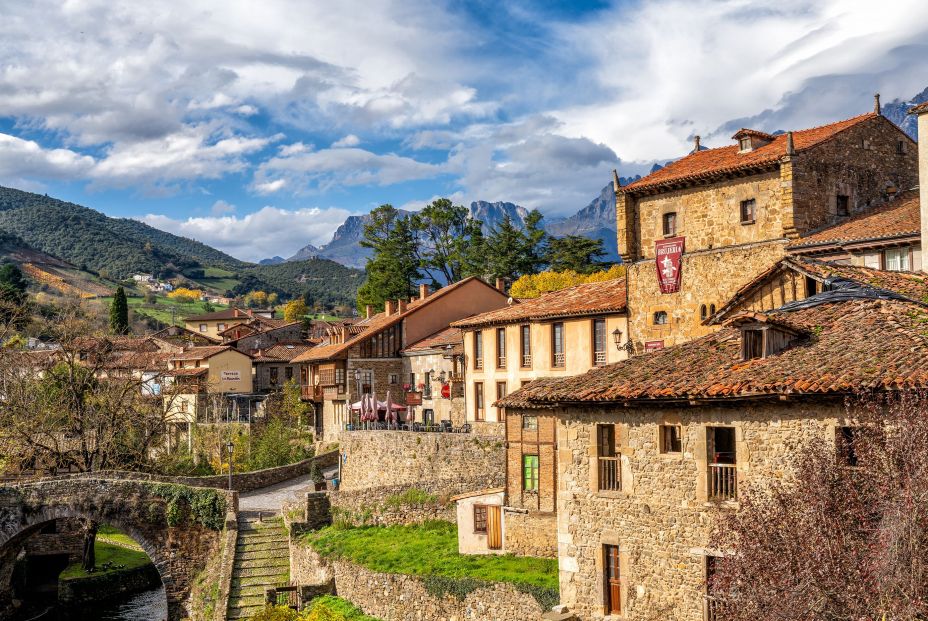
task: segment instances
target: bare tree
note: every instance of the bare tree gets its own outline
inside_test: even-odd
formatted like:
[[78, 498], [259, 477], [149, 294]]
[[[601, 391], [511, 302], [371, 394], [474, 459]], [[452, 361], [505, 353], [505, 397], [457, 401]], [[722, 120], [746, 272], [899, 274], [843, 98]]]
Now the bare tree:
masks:
[[906, 621], [928, 618], [928, 395], [920, 391], [895, 394], [877, 393], [847, 400], [848, 426], [837, 428], [834, 444], [811, 435], [795, 452], [790, 476], [745, 490], [739, 512], [721, 512], [712, 545], [722, 556], [713, 560], [709, 591], [719, 599], [713, 606], [714, 619], [737, 621]]

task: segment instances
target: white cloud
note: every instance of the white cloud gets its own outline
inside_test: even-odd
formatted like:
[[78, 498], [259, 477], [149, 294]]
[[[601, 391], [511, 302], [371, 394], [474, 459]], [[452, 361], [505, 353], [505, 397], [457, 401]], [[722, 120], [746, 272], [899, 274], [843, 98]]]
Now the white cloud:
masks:
[[284, 188], [287, 184], [286, 179], [275, 179], [277, 180], [262, 182], [256, 182], [253, 186], [253, 188], [258, 194], [265, 195], [274, 193]]
[[139, 219], [154, 227], [203, 242], [244, 260], [255, 261], [276, 256], [289, 257], [306, 244], [321, 245], [331, 240], [331, 235], [350, 213], [346, 210], [335, 208], [306, 208], [295, 210], [287, 210], [266, 206], [256, 212], [242, 216], [232, 215], [214, 215], [207, 217], [192, 217], [181, 220], [158, 214], [149, 214]]
[[253, 187], [259, 191], [265, 188], [279, 189], [284, 183], [294, 192], [328, 190], [341, 187], [372, 185], [385, 186], [415, 180], [434, 178], [444, 172], [444, 167], [393, 154], [377, 154], [360, 148], [338, 148], [274, 157], [261, 164], [256, 173]]
[[[26, 140], [0, 132], [0, 184], [24, 187], [26, 179], [58, 180], [71, 180], [79, 178], [89, 173], [95, 165], [95, 160], [91, 157], [65, 148], [51, 149], [44, 148], [34, 141]], [[39, 187], [33, 183], [28, 187]]]
[[300, 141], [295, 143], [286, 145], [281, 145], [278, 149], [279, 156], [286, 157], [312, 150], [312, 145], [306, 145]]
[[259, 109], [253, 105], [246, 104], [236, 107], [234, 111], [238, 114], [245, 117], [253, 116], [259, 113]]
[[332, 143], [331, 148], [348, 147], [352, 147], [360, 145], [360, 139], [356, 135], [352, 134], [348, 134], [342, 138]]
[[[693, 133], [709, 137], [709, 145], [729, 143], [728, 127], [714, 136], [715, 130], [732, 119], [754, 115], [763, 110], [778, 111], [776, 122], [788, 129], [815, 125], [870, 110], [870, 94], [879, 89], [890, 98], [911, 96], [928, 84], [928, 66], [923, 62], [928, 26], [928, 5], [920, 0], [897, 0], [889, 4], [858, 0], [831, 0], [815, 3], [793, 0], [774, 3], [755, 0], [659, 0], [618, 6], [590, 23], [563, 28], [559, 34], [565, 55], [588, 55], [586, 80], [601, 101], [567, 107], [557, 113], [567, 135], [586, 136], [609, 145], [625, 160], [661, 159], [682, 156]], [[771, 125], [760, 129], [780, 129]]]
[[210, 213], [214, 216], [221, 216], [227, 214], [233, 213], [237, 210], [236, 206], [229, 203], [223, 200], [218, 200], [210, 207]]

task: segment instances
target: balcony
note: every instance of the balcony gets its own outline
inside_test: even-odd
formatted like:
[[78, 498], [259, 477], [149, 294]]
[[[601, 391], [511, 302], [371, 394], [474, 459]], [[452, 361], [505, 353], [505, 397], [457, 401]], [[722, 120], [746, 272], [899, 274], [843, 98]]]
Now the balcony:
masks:
[[611, 457], [598, 457], [598, 478], [600, 491], [621, 491], [621, 471], [620, 458], [616, 456]]
[[709, 464], [709, 496], [710, 500], [720, 501], [733, 500], [737, 500], [737, 468], [735, 464], [716, 463], [718, 464]]
[[561, 368], [565, 367], [566, 363], [566, 354], [562, 352], [558, 353], [554, 353], [553, 358], [553, 366], [556, 367]]
[[704, 617], [705, 621], [723, 621], [725, 618], [725, 604], [723, 600], [713, 596], [705, 596], [705, 612]]
[[531, 368], [532, 364], [532, 354], [523, 354], [521, 357], [521, 366], [524, 368]]
[[476, 358], [474, 361], [474, 368], [479, 370], [484, 368], [483, 367], [483, 362], [482, 358]]
[[595, 351], [594, 354], [594, 362], [595, 366], [605, 366], [607, 361], [606, 356], [606, 351]]
[[497, 368], [503, 369], [506, 368], [506, 356], [498, 356], [497, 359]]

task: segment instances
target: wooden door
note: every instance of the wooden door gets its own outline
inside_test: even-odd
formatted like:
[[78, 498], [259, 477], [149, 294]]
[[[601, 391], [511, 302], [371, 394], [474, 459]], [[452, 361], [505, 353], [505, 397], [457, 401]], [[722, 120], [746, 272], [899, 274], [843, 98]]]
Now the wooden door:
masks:
[[502, 536], [501, 513], [501, 506], [487, 506], [487, 522], [488, 548], [491, 550], [498, 550], [502, 548]]
[[605, 585], [605, 612], [609, 615], [616, 615], [621, 614], [621, 595], [620, 578], [619, 547], [614, 545], [604, 545]]

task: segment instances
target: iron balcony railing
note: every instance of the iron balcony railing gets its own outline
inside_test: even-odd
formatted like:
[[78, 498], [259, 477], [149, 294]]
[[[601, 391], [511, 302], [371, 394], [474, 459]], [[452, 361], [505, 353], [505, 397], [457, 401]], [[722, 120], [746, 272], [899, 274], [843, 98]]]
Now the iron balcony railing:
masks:
[[709, 497], [713, 500], [737, 500], [737, 470], [735, 464], [709, 464]]
[[477, 369], [483, 369], [483, 359], [481, 358], [476, 358], [474, 361], [474, 368]]
[[621, 491], [621, 469], [619, 457], [598, 457], [599, 468], [599, 491]]
[[565, 353], [561, 352], [562, 353], [555, 353], [553, 357], [554, 358], [553, 362], [555, 367], [564, 367], [566, 362], [566, 357]]
[[725, 611], [726, 608], [724, 600], [713, 596], [705, 596], [704, 621], [722, 621], [726, 618]]
[[596, 366], [603, 366], [607, 363], [606, 356], [606, 351], [595, 351], [594, 354], [594, 361]]
[[498, 356], [497, 359], [497, 368], [505, 368], [507, 360], [506, 361], [506, 356]]
[[531, 354], [523, 354], [521, 358], [521, 366], [527, 368], [532, 366], [532, 358]]

